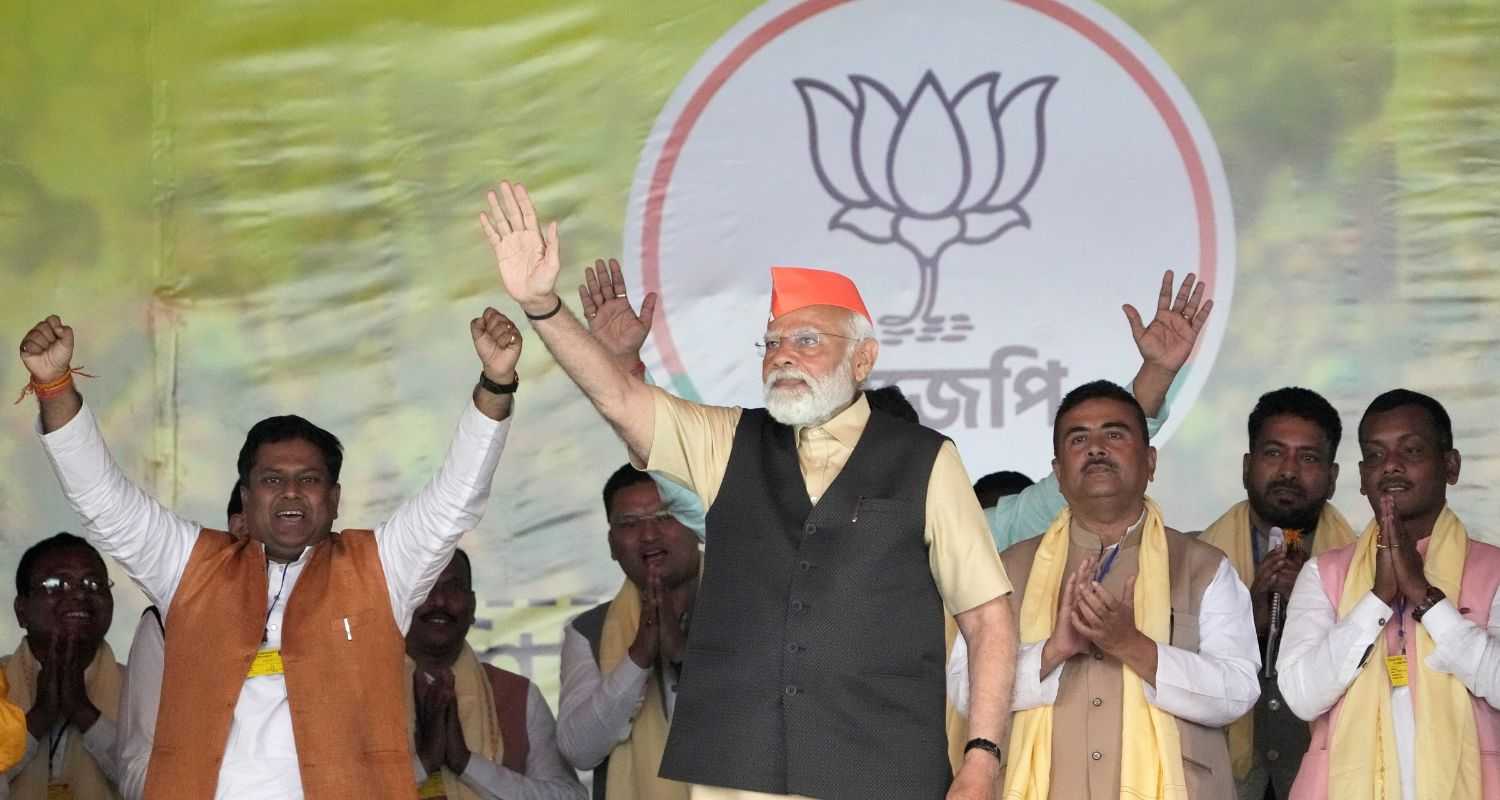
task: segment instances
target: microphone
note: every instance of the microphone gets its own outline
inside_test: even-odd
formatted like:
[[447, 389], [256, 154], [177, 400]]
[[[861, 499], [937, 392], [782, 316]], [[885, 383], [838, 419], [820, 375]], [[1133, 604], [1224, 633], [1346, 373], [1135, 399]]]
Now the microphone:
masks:
[[[1279, 645], [1283, 600], [1280, 591], [1272, 591], [1270, 598], [1269, 621], [1263, 656], [1262, 676], [1267, 679], [1276, 678], [1275, 661]], [[1269, 528], [1267, 553], [1285, 546], [1286, 539], [1283, 529], [1277, 526]]]

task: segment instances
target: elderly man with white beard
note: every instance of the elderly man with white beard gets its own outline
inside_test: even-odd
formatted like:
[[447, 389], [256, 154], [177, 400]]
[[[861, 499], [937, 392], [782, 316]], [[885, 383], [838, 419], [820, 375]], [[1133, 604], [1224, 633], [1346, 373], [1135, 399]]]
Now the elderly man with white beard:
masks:
[[[660, 776], [688, 784], [694, 800], [779, 796], [889, 798], [994, 798], [1014, 668], [1015, 628], [1005, 597], [1011, 589], [954, 444], [930, 430], [872, 410], [859, 389], [879, 356], [868, 313], [852, 281], [833, 272], [784, 268], [773, 269], [771, 316], [762, 345], [766, 409], [717, 408], [676, 399], [623, 370], [563, 305], [555, 290], [560, 264], [556, 222], [542, 231], [525, 188], [502, 182], [481, 219], [506, 291], [518, 302], [555, 358], [623, 439], [635, 461], [694, 490], [707, 509], [706, 555]], [[951, 774], [945, 743], [944, 610], [954, 615], [969, 646], [973, 698], [967, 751], [956, 779]]]

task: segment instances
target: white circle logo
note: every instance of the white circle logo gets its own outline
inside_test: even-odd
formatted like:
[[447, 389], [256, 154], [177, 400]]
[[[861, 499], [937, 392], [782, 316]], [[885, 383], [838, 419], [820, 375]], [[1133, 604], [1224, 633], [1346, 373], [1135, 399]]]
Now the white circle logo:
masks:
[[954, 439], [975, 473], [1010, 467], [1044, 475], [1051, 452], [1050, 423], [1067, 388], [1100, 377], [1126, 383], [1140, 363], [1120, 304], [1153, 307], [1161, 271], [1194, 272], [1206, 281], [1216, 309], [1174, 391], [1168, 437], [1204, 384], [1225, 330], [1233, 285], [1235, 236], [1228, 188], [1215, 144], [1192, 99], [1162, 59], [1128, 26], [1092, 2], [953, 0], [942, 3], [805, 1], [769, 3], [751, 14], [709, 49], [670, 99], [647, 142], [634, 182], [624, 241], [634, 289], [660, 292], [662, 299], [648, 357], [657, 378], [681, 395], [713, 403], [760, 405], [760, 381], [752, 342], [765, 331], [771, 265], [829, 268], [853, 277], [874, 317], [882, 346], [872, 384], [899, 383], [927, 423]]

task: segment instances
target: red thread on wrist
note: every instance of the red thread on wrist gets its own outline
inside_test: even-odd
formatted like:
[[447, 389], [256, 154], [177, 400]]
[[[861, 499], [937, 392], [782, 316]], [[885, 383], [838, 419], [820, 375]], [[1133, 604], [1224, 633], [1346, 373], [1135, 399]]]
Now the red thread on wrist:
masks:
[[80, 366], [69, 369], [63, 376], [51, 382], [44, 384], [37, 384], [34, 378], [25, 385], [13, 405], [18, 404], [29, 394], [34, 395], [39, 401], [66, 393], [73, 385], [75, 375], [92, 378], [96, 376], [86, 372]]

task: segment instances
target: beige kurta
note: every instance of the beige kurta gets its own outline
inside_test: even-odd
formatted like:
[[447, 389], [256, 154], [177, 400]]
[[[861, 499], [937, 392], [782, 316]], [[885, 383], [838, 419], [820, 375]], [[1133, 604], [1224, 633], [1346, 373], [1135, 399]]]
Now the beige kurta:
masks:
[[[952, 442], [944, 442], [935, 460], [926, 494], [924, 540], [929, 549], [929, 568], [948, 612], [956, 615], [1011, 592], [1011, 586], [972, 488], [971, 482]], [[696, 492], [706, 508], [711, 508], [726, 474], [741, 409], [691, 403], [656, 388], [654, 437], [646, 469], [664, 474]], [[815, 504], [845, 466], [871, 415], [870, 407], [862, 392], [856, 402], [824, 425], [795, 428], [799, 463], [810, 499]], [[748, 800], [780, 796], [717, 787], [692, 786], [692, 800]]]

